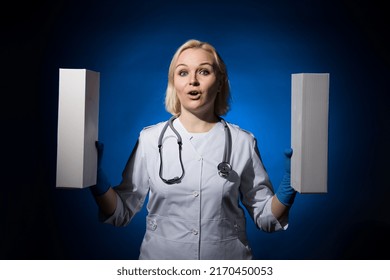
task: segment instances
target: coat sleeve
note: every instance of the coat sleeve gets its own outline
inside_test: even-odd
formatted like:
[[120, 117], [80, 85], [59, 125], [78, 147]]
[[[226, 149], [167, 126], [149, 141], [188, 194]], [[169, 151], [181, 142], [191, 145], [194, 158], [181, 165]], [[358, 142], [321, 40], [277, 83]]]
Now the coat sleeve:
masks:
[[287, 229], [288, 221], [288, 217], [284, 218], [283, 221], [278, 221], [274, 216], [271, 210], [271, 204], [274, 193], [273, 187], [264, 166], [257, 146], [257, 142], [254, 137], [250, 148], [251, 150], [251, 155], [249, 158], [241, 177], [241, 186], [240, 184], [241, 199], [248, 212], [258, 228], [267, 232], [272, 232]]
[[136, 213], [140, 211], [145, 201], [149, 188], [149, 180], [146, 167], [146, 161], [143, 144], [142, 137], [140, 136], [135, 146], [123, 171], [121, 183], [117, 186], [114, 189], [117, 195], [117, 202], [116, 209], [113, 215], [107, 218], [102, 217], [101, 220], [105, 223], [112, 224], [115, 226], [125, 226], [129, 223]]

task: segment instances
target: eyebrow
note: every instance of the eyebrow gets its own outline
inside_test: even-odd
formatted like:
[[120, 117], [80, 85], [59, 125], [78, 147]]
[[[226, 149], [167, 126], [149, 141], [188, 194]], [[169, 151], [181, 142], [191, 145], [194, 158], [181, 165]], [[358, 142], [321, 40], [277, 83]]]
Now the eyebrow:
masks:
[[[210, 65], [208, 66], [214, 67], [214, 65], [208, 62], [204, 62], [204, 63], [199, 64], [199, 66]], [[178, 68], [179, 66], [183, 66], [188, 67], [188, 65], [184, 64], [179, 64], [174, 68]]]

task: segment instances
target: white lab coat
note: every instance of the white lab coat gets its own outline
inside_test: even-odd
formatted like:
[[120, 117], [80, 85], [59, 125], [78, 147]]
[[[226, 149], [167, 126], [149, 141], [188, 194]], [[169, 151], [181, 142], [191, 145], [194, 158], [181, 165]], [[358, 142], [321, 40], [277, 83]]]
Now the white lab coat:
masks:
[[[164, 183], [159, 176], [160, 161], [158, 147], [158, 140], [165, 122], [148, 127], [141, 131], [137, 144], [123, 172], [122, 183], [113, 189], [117, 192], [117, 206], [113, 215], [103, 221], [118, 226], [125, 226], [142, 207], [149, 192], [149, 200], [147, 206], [146, 231], [140, 250], [140, 259], [251, 259], [252, 255], [246, 236], [246, 224], [244, 210], [240, 207], [239, 200], [245, 206], [256, 225], [262, 230], [269, 232], [280, 230], [287, 227], [287, 219], [281, 224], [271, 213], [271, 199], [274, 193], [271, 183], [260, 158], [254, 136], [235, 125], [229, 123], [232, 139], [232, 152], [230, 161], [233, 170], [227, 179], [219, 177], [217, 167], [222, 160], [225, 144], [225, 135], [222, 123], [217, 124], [195, 144], [195, 138], [183, 126], [177, 118], [173, 124], [182, 137], [182, 156], [185, 172], [184, 177], [180, 183], [169, 185]], [[181, 175], [177, 138], [169, 126], [163, 139], [163, 178], [169, 179]]]

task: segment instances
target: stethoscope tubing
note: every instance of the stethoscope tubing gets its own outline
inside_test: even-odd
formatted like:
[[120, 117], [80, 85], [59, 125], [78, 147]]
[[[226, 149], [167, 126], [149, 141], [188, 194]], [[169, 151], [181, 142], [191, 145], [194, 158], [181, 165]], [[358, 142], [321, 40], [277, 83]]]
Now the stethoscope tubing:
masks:
[[[182, 160], [182, 139], [178, 131], [173, 127], [173, 122], [178, 116], [172, 116], [166, 123], [163, 128], [160, 134], [158, 141], [158, 145], [160, 160], [159, 175], [162, 181], [167, 184], [172, 185], [170, 184], [180, 183], [183, 177], [184, 177], [185, 171]], [[167, 179], [163, 178], [163, 166], [162, 149], [163, 145], [162, 144], [163, 138], [168, 127], [169, 126], [171, 130], [176, 134], [179, 151], [179, 159], [181, 167], [181, 175], [175, 177], [171, 179]], [[231, 155], [231, 135], [230, 130], [227, 123], [223, 118], [219, 117], [219, 119], [224, 126], [225, 138], [225, 144], [223, 157], [222, 162], [218, 164], [217, 169], [218, 169], [218, 173], [221, 177], [226, 178], [228, 177], [232, 169], [232, 168], [229, 162]]]

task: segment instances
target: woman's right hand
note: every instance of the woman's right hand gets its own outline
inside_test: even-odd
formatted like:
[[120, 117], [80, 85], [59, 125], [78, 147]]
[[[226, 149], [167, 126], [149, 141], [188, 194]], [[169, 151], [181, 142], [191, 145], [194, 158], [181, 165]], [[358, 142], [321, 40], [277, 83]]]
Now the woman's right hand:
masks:
[[101, 166], [102, 159], [103, 155], [104, 145], [102, 142], [97, 141], [96, 140], [95, 145], [97, 149], [98, 156], [97, 161], [97, 176], [96, 185], [90, 187], [90, 189], [92, 193], [95, 197], [100, 196], [106, 193], [109, 189], [111, 185], [108, 179]]
[[104, 147], [104, 143], [97, 141], [95, 143], [97, 150], [98, 154], [97, 175], [97, 180], [96, 185], [89, 187], [97, 203], [102, 214], [107, 217], [111, 216], [115, 212], [117, 195], [113, 188], [112, 189], [108, 179], [101, 166]]

